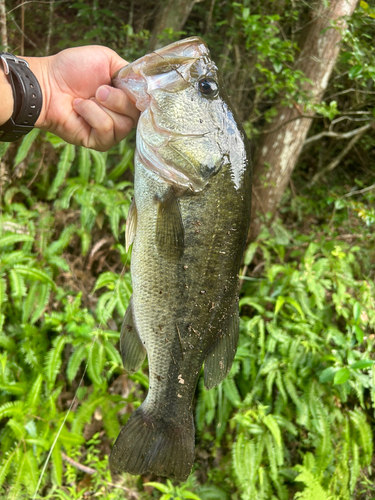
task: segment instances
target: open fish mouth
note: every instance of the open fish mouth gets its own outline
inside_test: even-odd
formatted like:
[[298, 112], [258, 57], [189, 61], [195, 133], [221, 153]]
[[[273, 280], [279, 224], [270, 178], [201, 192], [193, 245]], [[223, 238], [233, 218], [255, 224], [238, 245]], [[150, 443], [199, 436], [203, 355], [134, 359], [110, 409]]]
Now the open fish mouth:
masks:
[[210, 58], [209, 50], [204, 40], [199, 37], [192, 37], [172, 43], [165, 47], [156, 50], [138, 59], [116, 72], [112, 79], [112, 84], [116, 87], [124, 90], [135, 103], [140, 111], [144, 111], [150, 103], [150, 94], [154, 90], [159, 89], [176, 92], [192, 84], [190, 79], [199, 77], [199, 73], [209, 75], [216, 72], [216, 67]]

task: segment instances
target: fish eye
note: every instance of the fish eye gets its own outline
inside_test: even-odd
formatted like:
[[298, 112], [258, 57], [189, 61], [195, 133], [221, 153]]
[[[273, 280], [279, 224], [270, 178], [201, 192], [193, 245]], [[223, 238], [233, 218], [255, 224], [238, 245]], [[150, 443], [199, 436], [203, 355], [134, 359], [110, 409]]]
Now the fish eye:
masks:
[[204, 78], [198, 82], [198, 89], [202, 95], [209, 97], [214, 97], [217, 95], [219, 88], [218, 90], [218, 85], [216, 81], [211, 78], [206, 77]]

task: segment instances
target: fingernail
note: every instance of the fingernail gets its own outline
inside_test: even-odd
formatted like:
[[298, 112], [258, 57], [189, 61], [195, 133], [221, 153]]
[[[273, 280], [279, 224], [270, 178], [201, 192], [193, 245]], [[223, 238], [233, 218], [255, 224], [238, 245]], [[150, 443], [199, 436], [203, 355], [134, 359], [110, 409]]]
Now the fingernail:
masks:
[[103, 86], [104, 87], [100, 87], [97, 91], [96, 96], [99, 101], [104, 102], [106, 101], [108, 97], [110, 92], [108, 88]]
[[73, 104], [73, 106], [76, 106], [77, 104], [83, 100], [84, 99], [79, 98], [75, 98], [77, 99], [74, 99]]

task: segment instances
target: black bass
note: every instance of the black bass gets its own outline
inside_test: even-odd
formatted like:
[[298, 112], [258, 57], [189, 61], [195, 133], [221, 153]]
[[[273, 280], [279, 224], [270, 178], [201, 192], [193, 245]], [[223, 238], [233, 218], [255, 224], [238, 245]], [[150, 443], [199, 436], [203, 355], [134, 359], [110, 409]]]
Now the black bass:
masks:
[[139, 369], [147, 353], [149, 364], [149, 392], [143, 404], [133, 413], [117, 438], [110, 459], [111, 471], [135, 474], [151, 473], [181, 480], [188, 479], [194, 460], [193, 398], [201, 368], [204, 362], [204, 382], [207, 389], [213, 388], [225, 378], [231, 367], [235, 355], [239, 334], [238, 291], [238, 273], [249, 227], [251, 200], [251, 168], [246, 137], [232, 110], [219, 79], [216, 66], [203, 39], [192, 37], [167, 46], [143, 57], [122, 69], [114, 76], [113, 85], [122, 89], [134, 100], [141, 113], [137, 129], [134, 196], [127, 223], [127, 245], [133, 244], [131, 267], [133, 295], [126, 313], [121, 333], [120, 346], [125, 369], [131, 373]]

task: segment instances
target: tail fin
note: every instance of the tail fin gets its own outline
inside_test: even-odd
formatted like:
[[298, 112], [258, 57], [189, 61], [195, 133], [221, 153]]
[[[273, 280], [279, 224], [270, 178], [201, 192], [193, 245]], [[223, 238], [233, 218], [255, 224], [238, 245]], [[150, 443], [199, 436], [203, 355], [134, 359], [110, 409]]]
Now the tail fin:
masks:
[[179, 420], [178, 424], [157, 418], [141, 406], [132, 414], [127, 423], [122, 429], [114, 445], [110, 458], [110, 466], [113, 473], [128, 472], [137, 476], [148, 472], [160, 476], [164, 476], [182, 481], [186, 480], [190, 474], [194, 461], [194, 425], [192, 413], [188, 418]]

